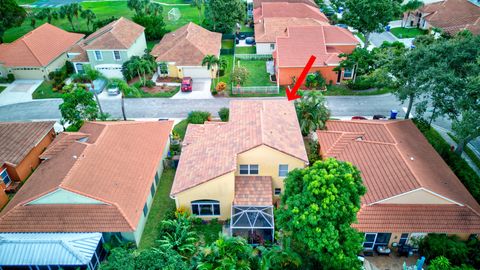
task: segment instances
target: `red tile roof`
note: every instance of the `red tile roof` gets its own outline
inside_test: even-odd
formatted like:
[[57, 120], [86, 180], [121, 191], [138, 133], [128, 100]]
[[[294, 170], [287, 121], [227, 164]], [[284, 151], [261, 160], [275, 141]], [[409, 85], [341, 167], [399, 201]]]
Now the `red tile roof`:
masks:
[[434, 27], [442, 28], [446, 33], [454, 34], [462, 30], [467, 29], [476, 35], [480, 34], [480, 5], [473, 4], [471, 1], [465, 0], [446, 0], [438, 3], [428, 4], [420, 8], [419, 11], [423, 13], [428, 13], [425, 18], [426, 21]]
[[279, 2], [298, 3], [302, 3], [311, 6], [315, 8], [318, 8], [317, 4], [312, 0], [255, 0], [253, 1], [254, 5], [254, 8], [262, 7], [261, 6], [262, 3], [271, 2]]
[[55, 122], [51, 121], [45, 122], [6, 122], [0, 123], [0, 163], [7, 163], [14, 166], [18, 165], [30, 152], [36, 145], [52, 132]]
[[187, 65], [200, 66], [204, 57], [207, 55], [214, 55], [218, 57], [220, 53], [221, 43], [221, 34], [219, 33], [209, 31], [191, 22], [173, 32], [166, 34], [162, 39], [152, 50], [151, 54], [156, 58], [157, 62], [174, 62], [178, 66], [183, 66]]
[[274, 204], [272, 198], [273, 194], [272, 187], [272, 178], [269, 176], [235, 176], [235, 190], [234, 205], [247, 206], [270, 206]]
[[[67, 232], [92, 231], [103, 232], [132, 231], [136, 229], [144, 205], [150, 193], [150, 188], [163, 154], [173, 124], [171, 121], [137, 122], [86, 122], [79, 133], [89, 134], [87, 141], [71, 141], [67, 143], [64, 139], [74, 135], [62, 136], [47, 152], [49, 159], [43, 162], [31, 176], [29, 180], [0, 214], [0, 231], [15, 232], [38, 232], [49, 231]], [[101, 204], [83, 205], [62, 204], [58, 205], [29, 205], [28, 203], [59, 189], [66, 190], [99, 201]]]
[[322, 26], [292, 26], [288, 28], [288, 35], [285, 37], [277, 37], [277, 44], [275, 54], [277, 61], [276, 63], [278, 67], [303, 67], [312, 54], [316, 56], [316, 60], [313, 65], [315, 67], [338, 65], [341, 59], [339, 57], [340, 52], [332, 47], [336, 45], [355, 45], [359, 44], [358, 40], [347, 30], [340, 27], [328, 25]]
[[[327, 131], [317, 131], [320, 148], [323, 157], [331, 157], [350, 162], [360, 170], [367, 192], [362, 199], [362, 209], [359, 214], [359, 221], [360, 225], [356, 226], [364, 231], [387, 231], [392, 229], [386, 225], [392, 219], [391, 226], [405, 226], [409, 222], [418, 218], [417, 224], [410, 224], [409, 227], [420, 226], [425, 229], [415, 232], [428, 232], [432, 227], [429, 222], [430, 216], [444, 212], [444, 219], [452, 224], [451, 220], [465, 215], [469, 217], [465, 225], [480, 229], [480, 206], [451, 170], [410, 120], [402, 121], [327, 121]], [[426, 190], [450, 200], [452, 204], [444, 206], [431, 205], [422, 207], [414, 204], [398, 206], [399, 212], [384, 210], [394, 206], [390, 204], [383, 204], [383, 200], [409, 192], [422, 189]], [[378, 215], [377, 219], [384, 220], [375, 226], [373, 221], [368, 221], [371, 215]], [[466, 227], [456, 226], [456, 232], [469, 232]], [[405, 217], [405, 222], [396, 221]], [[456, 224], [460, 224], [463, 220], [456, 220]], [[423, 219], [419, 218], [424, 213]]]
[[319, 21], [328, 22], [328, 18], [316, 7], [302, 3], [276, 2], [263, 2], [260, 7], [253, 9], [253, 15], [254, 23], [257, 23], [265, 18], [280, 17], [308, 18], [314, 19]]
[[131, 47], [135, 42], [144, 32], [144, 27], [129, 20], [123, 17], [110, 23], [91, 34], [84, 40], [83, 44], [84, 50], [109, 49], [109, 50], [116, 49], [127, 49]]
[[236, 155], [262, 145], [265, 145], [306, 162], [308, 161], [295, 110], [293, 104], [285, 100], [251, 100], [249, 101], [230, 101], [230, 117], [228, 123], [216, 123], [200, 125], [189, 125], [184, 139], [181, 157], [172, 188], [171, 193], [173, 195], [233, 171], [237, 168]]
[[264, 18], [261, 22], [257, 22], [254, 27], [255, 35], [255, 42], [259, 43], [263, 42], [274, 43], [276, 42], [276, 38], [280, 36], [287, 36], [287, 28], [291, 26], [321, 25], [329, 25], [328, 22], [321, 21], [309, 18], [278, 17], [267, 17], [269, 18]]
[[67, 51], [84, 37], [84, 34], [70, 33], [47, 23], [45, 23], [21, 37], [12, 43], [0, 44], [0, 63], [8, 67], [43, 67], [47, 65]]

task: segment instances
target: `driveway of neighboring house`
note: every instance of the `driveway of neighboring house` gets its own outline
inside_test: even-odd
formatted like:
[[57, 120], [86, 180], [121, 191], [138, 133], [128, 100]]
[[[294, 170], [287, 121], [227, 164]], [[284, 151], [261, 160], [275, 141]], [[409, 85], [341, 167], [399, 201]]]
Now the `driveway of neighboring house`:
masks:
[[213, 99], [213, 95], [212, 97], [210, 90], [211, 84], [211, 79], [207, 78], [194, 78], [193, 80], [192, 91], [190, 92], [182, 92], [180, 91], [171, 98], [173, 99]]
[[389, 32], [385, 31], [386, 32], [378, 33], [371, 33], [369, 39], [370, 42], [376, 47], [377, 47], [381, 46], [383, 42], [387, 41], [388, 42], [394, 42], [399, 40], [394, 36], [394, 35]]
[[28, 102], [32, 101], [32, 94], [38, 87], [43, 81], [41, 80], [16, 80], [8, 86], [5, 90], [0, 93], [0, 106], [18, 103]]

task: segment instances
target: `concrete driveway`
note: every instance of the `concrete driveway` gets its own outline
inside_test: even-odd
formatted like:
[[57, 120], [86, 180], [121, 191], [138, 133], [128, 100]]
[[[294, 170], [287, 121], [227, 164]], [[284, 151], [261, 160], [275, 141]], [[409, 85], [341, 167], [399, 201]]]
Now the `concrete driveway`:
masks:
[[16, 80], [8, 86], [5, 90], [0, 93], [0, 106], [18, 103], [28, 102], [32, 101], [32, 94], [38, 87], [43, 81], [41, 80]]
[[173, 99], [213, 99], [213, 97], [210, 90], [211, 86], [211, 79], [209, 78], [194, 78], [193, 80], [192, 91], [190, 92], [182, 92], [180, 91], [172, 97], [170, 98]]

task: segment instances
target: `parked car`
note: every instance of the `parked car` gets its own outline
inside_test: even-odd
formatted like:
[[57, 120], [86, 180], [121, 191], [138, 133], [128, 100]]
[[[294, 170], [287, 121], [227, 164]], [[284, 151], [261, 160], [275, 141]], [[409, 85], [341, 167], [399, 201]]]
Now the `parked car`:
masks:
[[110, 83], [107, 88], [107, 92], [109, 96], [114, 96], [119, 94], [120, 93], [118, 85], [115, 83]]
[[253, 45], [255, 45], [255, 39], [252, 37], [247, 37], [245, 40], [246, 44]]
[[348, 26], [345, 24], [336, 24], [336, 26], [346, 29], [348, 29]]
[[373, 118], [373, 120], [385, 120], [388, 118], [386, 116], [382, 115], [374, 115]]
[[93, 82], [93, 88], [92, 85], [89, 83], [87, 83], [85, 84], [87, 88], [90, 92], [96, 92], [94, 93], [99, 94], [102, 92], [106, 85], [106, 81], [103, 79], [98, 79], [94, 81]]
[[350, 119], [353, 120], [369, 120], [365, 117], [361, 116], [354, 116]]
[[181, 84], [181, 91], [184, 92], [188, 92], [192, 91], [192, 89], [193, 79], [190, 77], [184, 77]]

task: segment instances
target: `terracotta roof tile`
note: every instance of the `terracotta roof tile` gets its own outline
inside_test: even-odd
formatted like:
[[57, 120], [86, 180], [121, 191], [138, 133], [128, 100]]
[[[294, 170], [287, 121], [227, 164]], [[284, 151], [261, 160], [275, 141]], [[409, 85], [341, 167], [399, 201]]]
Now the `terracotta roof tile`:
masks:
[[44, 152], [40, 155], [40, 159], [50, 159], [57, 154], [62, 151], [75, 142], [80, 139], [88, 137], [88, 134], [83, 133], [79, 132], [63, 132], [59, 134], [58, 134], [56, 138], [54, 140]]
[[261, 6], [262, 3], [273, 2], [279, 2], [298, 3], [302, 3], [311, 6], [315, 8], [318, 8], [317, 4], [312, 0], [255, 0], [253, 1], [254, 5], [254, 8], [262, 7]]
[[262, 2], [260, 7], [253, 9], [253, 18], [255, 23], [256, 23], [265, 18], [278, 17], [312, 18], [319, 21], [328, 22], [328, 18], [316, 7], [302, 3], [276, 2]]
[[219, 33], [209, 31], [191, 22], [173, 32], [166, 34], [162, 39], [152, 50], [151, 54], [156, 57], [156, 61], [175, 62], [177, 66], [182, 66], [189, 65], [200, 66], [203, 59], [206, 55], [214, 55], [218, 57], [220, 53], [221, 43], [221, 34]]
[[47, 122], [25, 122], [21, 123], [17, 122], [6, 122], [0, 123], [0, 163], [8, 163], [12, 165], [18, 165], [37, 144], [51, 132], [53, 132], [53, 127], [55, 122], [49, 121]]
[[264, 42], [275, 43], [277, 37], [282, 36], [287, 36], [287, 28], [291, 26], [317, 25], [328, 25], [328, 22], [321, 21], [309, 18], [278, 17], [267, 17], [269, 18], [264, 18], [261, 22], [257, 22], [254, 27], [255, 35], [255, 42]]
[[135, 42], [144, 32], [144, 27], [129, 20], [123, 17], [110, 23], [96, 31], [90, 35], [83, 41], [84, 50], [107, 49], [127, 49], [131, 47]]
[[[122, 231], [135, 229], [141, 216], [144, 204], [150, 193], [150, 188], [163, 154], [173, 124], [171, 121], [139, 122], [86, 122], [79, 132], [89, 134], [88, 141], [82, 142], [77, 141], [65, 143], [63, 151], [58, 151], [62, 140], [58, 141], [52, 146], [56, 151], [48, 149], [52, 154], [49, 159], [43, 162], [31, 176], [29, 180], [14, 197], [2, 212], [0, 218], [0, 231], [93, 231], [112, 232], [121, 227]], [[94, 199], [102, 203], [91, 207], [74, 205], [41, 205], [35, 206], [35, 210], [28, 203], [59, 188]], [[32, 215], [32, 212], [41, 211], [51, 211], [50, 222], [43, 220], [40, 215]], [[14, 223], [19, 217], [23, 217], [31, 215], [28, 219], [30, 223]], [[58, 219], [65, 222], [56, 224]], [[37, 221], [39, 225], [31, 227]], [[90, 215], [83, 215], [91, 210]]]
[[379, 204], [375, 205], [362, 207], [357, 216], [358, 220], [358, 224], [353, 224], [353, 226], [362, 232], [401, 232], [405, 233], [420, 232], [431, 233], [429, 232], [442, 233], [480, 233], [480, 216], [475, 213], [468, 207], [456, 205], [419, 205]]
[[226, 124], [189, 125], [186, 132], [183, 148], [171, 193], [173, 195], [235, 170], [237, 154], [241, 153], [261, 145], [265, 145], [302, 160], [308, 162], [303, 140], [293, 104], [285, 100], [272, 100], [256, 101], [230, 101], [230, 121]]
[[273, 196], [272, 187], [272, 178], [269, 176], [235, 176], [235, 190], [234, 205], [253, 206], [269, 206], [273, 205], [272, 196]]
[[84, 37], [84, 34], [70, 33], [47, 23], [45, 23], [11, 43], [5, 44], [0, 44], [0, 62], [6, 66], [11, 67], [27, 66], [28, 67], [41, 67], [46, 66], [58, 57], [67, 51]]
[[355, 45], [359, 44], [358, 40], [347, 30], [336, 26], [326, 25], [321, 26], [292, 26], [288, 27], [288, 35], [285, 37], [277, 37], [276, 57], [278, 67], [303, 67], [311, 55], [316, 55], [316, 60], [312, 66], [318, 67], [330, 65], [338, 65], [341, 59], [339, 57], [340, 51], [330, 49], [328, 44], [337, 45]]

